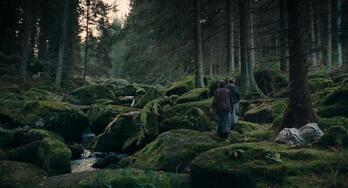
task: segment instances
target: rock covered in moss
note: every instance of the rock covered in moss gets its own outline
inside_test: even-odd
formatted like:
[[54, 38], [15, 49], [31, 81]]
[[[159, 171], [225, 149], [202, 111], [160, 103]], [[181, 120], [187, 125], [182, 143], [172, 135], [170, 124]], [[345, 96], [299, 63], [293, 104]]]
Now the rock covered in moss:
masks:
[[81, 159], [82, 154], [84, 153], [84, 149], [82, 144], [77, 143], [73, 143], [68, 145], [67, 146], [71, 152], [71, 158], [72, 160], [76, 160]]
[[287, 74], [281, 73], [280, 71], [273, 69], [268, 69], [260, 69], [255, 71], [254, 75], [257, 83], [262, 92], [268, 96], [278, 96], [282, 94], [281, 92], [288, 86], [288, 79], [289, 81]]
[[204, 100], [208, 98], [208, 89], [206, 88], [196, 88], [178, 97], [175, 102], [177, 104], [185, 103], [189, 102], [192, 102]]
[[17, 121], [24, 126], [27, 125], [34, 128], [42, 128], [56, 133], [60, 135], [65, 139], [69, 141], [80, 141], [81, 136], [88, 126], [88, 119], [80, 109], [76, 106], [72, 105], [68, 103], [59, 102], [41, 101], [17, 101], [7, 100], [0, 102], [0, 113], [9, 116]]
[[14, 141], [15, 140], [14, 133], [15, 132], [5, 129], [4, 129], [0, 127], [0, 148], [6, 148], [10, 146]]
[[114, 152], [121, 151], [124, 144], [127, 140], [128, 139], [133, 136], [140, 130], [139, 117], [139, 112], [135, 111], [136, 112], [132, 112], [118, 115], [107, 127], [105, 130], [105, 132], [98, 136], [94, 145], [94, 151], [107, 152]]
[[325, 97], [321, 103], [318, 109], [318, 114], [322, 117], [332, 117], [339, 116], [348, 117], [348, 86], [344, 84], [344, 86], [336, 88], [333, 92]]
[[325, 88], [333, 86], [333, 81], [331, 79], [327, 78], [312, 78], [314, 79], [310, 79], [308, 83], [309, 85], [310, 91], [312, 92], [316, 92], [322, 90], [324, 88]]
[[38, 187], [60, 188], [64, 187], [88, 188], [103, 187], [132, 188], [133, 187], [170, 188], [189, 188], [190, 186], [189, 179], [186, 175], [170, 173], [149, 171], [145, 171], [134, 169], [119, 169], [117, 170], [102, 170], [90, 172], [84, 172], [65, 175], [61, 176], [51, 177], [44, 180], [38, 184]]
[[189, 76], [185, 78], [174, 83], [169, 87], [165, 93], [166, 96], [177, 95], [181, 95], [189, 91], [195, 87], [195, 81], [194, 76]]
[[90, 123], [90, 127], [92, 132], [98, 135], [104, 132], [105, 129], [110, 122], [118, 115], [122, 113], [127, 113], [135, 110], [134, 108], [116, 105], [93, 105], [89, 110], [87, 113], [87, 117], [88, 117]]
[[7, 161], [0, 161], [0, 187], [9, 188], [33, 187], [36, 187], [37, 183], [43, 179], [46, 174], [43, 170], [32, 164], [25, 163], [21, 162]]
[[268, 103], [264, 102], [265, 103], [257, 104], [252, 104], [249, 106], [249, 110], [245, 112], [244, 117], [245, 120], [247, 121], [259, 123], [271, 123], [273, 120], [272, 105]]
[[319, 118], [319, 123], [318, 123], [321, 129], [326, 130], [331, 127], [337, 126], [341, 126], [346, 128], [347, 130], [348, 128], [348, 118], [342, 117], [333, 117], [329, 118]]
[[70, 94], [77, 99], [78, 104], [85, 105], [90, 105], [95, 104], [97, 99], [109, 99], [114, 100], [115, 98], [113, 91], [105, 85], [99, 84], [89, 84], [91, 85], [86, 85], [79, 88], [71, 92]]
[[200, 108], [195, 107], [190, 109], [181, 116], [178, 116], [164, 120], [164, 122], [160, 124], [160, 132], [164, 132], [169, 130], [178, 129], [190, 129], [200, 131], [207, 131], [213, 129], [213, 124], [207, 116]]
[[115, 96], [131, 96], [144, 95], [146, 91], [143, 88], [136, 84], [130, 84], [122, 87], [118, 87], [115, 91]]
[[244, 121], [239, 121], [235, 126], [233, 129], [237, 134], [231, 134], [230, 142], [232, 143], [236, 143], [248, 141], [248, 142], [253, 141], [263, 141], [270, 140], [268, 141], [274, 140], [275, 136], [276, 138], [275, 131], [271, 128], [273, 127], [258, 124], [250, 122]]
[[162, 92], [161, 92], [156, 88], [150, 88], [146, 91], [145, 95], [142, 96], [139, 100], [138, 102], [137, 100], [136, 107], [138, 108], [142, 108], [148, 103], [152, 101], [161, 97], [162, 96]]
[[341, 126], [335, 126], [328, 128], [325, 133], [320, 139], [318, 143], [319, 146], [324, 147], [344, 147], [348, 148], [348, 134], [347, 129]]
[[267, 142], [261, 142], [257, 143], [245, 143], [235, 144], [210, 150], [196, 157], [191, 166], [191, 178], [193, 187], [229, 187], [233, 181], [233, 187], [255, 187], [262, 184], [266, 187], [272, 186], [281, 187], [286, 186], [286, 178], [293, 176], [301, 176], [309, 174], [307, 173], [321, 174], [333, 169], [339, 170], [344, 163], [342, 160], [348, 154], [337, 155], [337, 153], [316, 149], [305, 148], [301, 149], [291, 149], [285, 146]]
[[199, 154], [203, 152], [218, 146], [220, 139], [215, 137], [212, 133], [207, 133], [184, 129], [177, 129], [179, 130], [174, 130], [163, 133], [157, 137], [155, 141], [152, 142], [145, 147], [134, 155], [135, 162], [132, 166], [136, 168], [166, 171], [175, 172], [183, 172], [190, 164], [193, 159]]

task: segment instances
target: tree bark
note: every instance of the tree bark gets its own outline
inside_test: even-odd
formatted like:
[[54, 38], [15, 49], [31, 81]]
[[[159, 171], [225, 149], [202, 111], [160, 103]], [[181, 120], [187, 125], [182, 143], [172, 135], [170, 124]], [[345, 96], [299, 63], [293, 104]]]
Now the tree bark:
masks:
[[322, 33], [321, 24], [321, 19], [319, 11], [319, 6], [318, 4], [314, 4], [315, 6], [315, 11], [314, 11], [316, 19], [316, 39], [317, 45], [316, 43], [317, 48], [316, 50], [317, 58], [317, 62], [320, 64], [324, 63], [323, 62], [323, 57], [322, 42], [321, 31]]
[[203, 63], [203, 59], [202, 40], [202, 35], [201, 16], [201, 0], [195, 0], [195, 10], [196, 38], [196, 87], [199, 88], [203, 88], [204, 86], [204, 80]]
[[65, 58], [65, 50], [67, 38], [67, 24], [69, 17], [69, 13], [71, 6], [71, 0], [65, 0], [64, 9], [64, 16], [62, 26], [62, 35], [60, 40], [59, 55], [59, 59], [56, 76], [55, 83], [56, 87], [60, 87], [61, 86], [63, 71], [65, 61], [64, 56]]
[[328, 9], [327, 32], [327, 70], [329, 73], [332, 69], [332, 9], [331, 0], [328, 0]]
[[86, 15], [86, 31], [85, 42], [85, 46], [84, 63], [84, 69], [83, 78], [85, 81], [87, 77], [88, 67], [88, 44], [89, 30], [90, 12], [90, 0], [86, 0], [86, 10], [87, 8]]
[[314, 19], [315, 21], [314, 12], [314, 4], [313, 0], [311, 0], [310, 3], [310, 37], [310, 43], [311, 63], [312, 69], [313, 67], [316, 71], [319, 67], [319, 65], [317, 60], [316, 49], [317, 49], [316, 44], [315, 30], [315, 26]]
[[227, 66], [228, 74], [230, 74], [234, 72], [235, 70], [235, 65], [234, 46], [234, 29], [232, 4], [231, 0], [226, 0], [226, 8], [227, 12], [226, 16], [227, 26]]
[[27, 0], [29, 1], [25, 1], [24, 12], [23, 16], [24, 20], [24, 31], [22, 41], [22, 53], [20, 69], [20, 76], [23, 82], [26, 83], [28, 78], [27, 68], [29, 59], [30, 45], [30, 38], [32, 30], [33, 25], [32, 20], [31, 5], [31, 1]]
[[308, 82], [308, 64], [306, 54], [306, 34], [304, 24], [305, 26], [305, 19], [304, 19], [306, 11], [306, 2], [301, 0], [288, 0], [287, 3], [288, 11], [292, 13], [288, 15], [288, 20], [289, 26], [290, 31], [288, 33], [289, 41], [290, 49], [289, 47], [290, 57], [289, 75], [290, 81], [290, 87], [289, 104], [284, 116], [281, 128], [290, 127], [294, 127], [298, 128], [308, 123], [316, 122], [316, 116], [313, 108], [309, 91]]
[[280, 29], [281, 27], [280, 36], [280, 70], [283, 72], [288, 72], [289, 66], [289, 54], [288, 43], [287, 34], [288, 26], [287, 19], [286, 0], [279, 0], [280, 19]]
[[340, 67], [341, 67], [343, 63], [342, 50], [342, 41], [341, 43], [342, 30], [341, 26], [342, 22], [342, 2], [341, 0], [337, 0], [337, 32], [337, 66]]

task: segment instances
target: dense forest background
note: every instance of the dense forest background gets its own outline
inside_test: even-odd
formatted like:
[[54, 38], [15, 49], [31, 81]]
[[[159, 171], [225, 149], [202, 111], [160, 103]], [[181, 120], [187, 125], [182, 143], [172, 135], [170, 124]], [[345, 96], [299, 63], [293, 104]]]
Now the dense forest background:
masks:
[[[223, 75], [240, 72], [243, 58], [241, 38], [244, 33], [250, 35], [251, 40], [245, 47], [252, 53], [248, 59], [258, 69], [270, 68], [288, 71], [288, 32], [291, 27], [287, 22], [286, 2], [282, 0], [253, 1], [245, 7], [222, 0], [213, 2], [201, 0], [199, 8], [201, 31], [201, 51], [197, 52], [196, 21], [197, 9], [194, 1], [187, 1], [180, 3], [173, 1], [153, 1], [131, 0], [130, 5], [131, 10], [126, 20], [110, 19], [107, 14], [111, 11], [117, 11], [117, 6], [107, 4], [100, 0], [46, 1], [42, 0], [22, 1], [15, 1], [3, 0], [1, 4], [1, 45], [0, 50], [2, 61], [2, 79], [19, 83], [30, 81], [40, 72], [40, 80], [46, 80], [55, 81], [59, 86], [62, 81], [74, 78], [87, 79], [93, 79], [110, 77], [123, 78], [139, 82], [165, 84], [196, 72], [197, 60], [201, 61], [203, 70], [205, 75]], [[337, 1], [322, 0], [318, 1], [308, 1], [303, 14], [306, 42], [306, 52], [313, 68], [329, 72], [342, 66], [343, 62], [348, 53], [346, 49], [347, 39], [347, 3], [343, 0], [343, 5]], [[242, 19], [248, 19], [245, 26], [241, 25]]]

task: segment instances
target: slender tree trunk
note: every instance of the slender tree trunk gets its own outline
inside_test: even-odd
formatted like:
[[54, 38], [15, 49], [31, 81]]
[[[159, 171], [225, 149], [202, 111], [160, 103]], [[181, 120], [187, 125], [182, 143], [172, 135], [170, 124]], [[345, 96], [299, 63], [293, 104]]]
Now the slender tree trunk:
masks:
[[289, 26], [290, 31], [288, 33], [289, 37], [290, 51], [290, 64], [289, 69], [290, 87], [289, 104], [284, 116], [281, 128], [290, 127], [300, 127], [308, 123], [316, 121], [316, 116], [314, 112], [309, 91], [308, 82], [308, 64], [306, 54], [306, 33], [304, 25], [305, 25], [305, 20], [306, 6], [307, 6], [306, 1], [300, 0], [289, 0], [287, 2], [288, 12], [293, 13], [288, 15], [288, 20]]
[[327, 29], [327, 71], [329, 71], [329, 73], [332, 69], [332, 9], [331, 0], [328, 0], [328, 12]]
[[342, 41], [341, 43], [342, 30], [341, 26], [342, 22], [342, 2], [341, 0], [337, 0], [337, 32], [337, 66], [340, 67], [341, 67], [343, 63], [342, 50]]
[[55, 83], [56, 87], [60, 87], [61, 86], [63, 71], [65, 60], [65, 49], [67, 38], [67, 24], [69, 17], [69, 13], [71, 6], [71, 0], [65, 0], [64, 9], [64, 15], [62, 27], [62, 33], [60, 41], [59, 53], [58, 58], [59, 58], [56, 76]]
[[87, 77], [88, 67], [88, 45], [89, 29], [90, 13], [90, 0], [86, 0], [86, 10], [87, 8], [86, 15], [86, 29], [85, 44], [84, 65], [84, 71], [83, 78], [85, 81]]
[[289, 66], [289, 52], [288, 45], [287, 32], [288, 28], [287, 17], [286, 0], [279, 0], [280, 19], [280, 29], [281, 27], [280, 36], [280, 70], [283, 72], [288, 72]]
[[227, 26], [227, 48], [227, 66], [228, 74], [230, 74], [234, 72], [235, 70], [235, 66], [234, 47], [234, 29], [232, 4], [231, 0], [226, 0], [226, 6], [227, 12], [226, 16]]
[[22, 53], [20, 69], [20, 76], [24, 83], [26, 83], [28, 78], [27, 67], [29, 59], [30, 45], [30, 39], [32, 28], [32, 20], [31, 5], [31, 1], [27, 0], [29, 1], [25, 1], [24, 14], [23, 16], [24, 20], [24, 31], [22, 41]]
[[310, 36], [311, 42], [310, 40], [311, 59], [311, 66], [315, 69], [317, 70], [319, 67], [317, 59], [316, 50], [317, 49], [316, 44], [315, 30], [315, 26], [314, 19], [315, 21], [314, 12], [314, 4], [312, 0], [310, 2]]
[[213, 63], [214, 59], [214, 44], [213, 46], [214, 40], [212, 35], [210, 38], [209, 56], [209, 76], [212, 77], [213, 77], [214, 73], [213, 71], [214, 61]]
[[205, 87], [204, 86], [204, 80], [203, 63], [203, 59], [202, 40], [202, 35], [201, 16], [201, 0], [195, 0], [195, 11], [196, 31], [196, 87], [201, 88]]
[[321, 30], [322, 32], [321, 25], [321, 19], [319, 11], [319, 5], [315, 3], [314, 6], [315, 4], [316, 24], [316, 39], [317, 45], [316, 43], [317, 49], [316, 48], [317, 54], [317, 62], [320, 64], [324, 63], [323, 62], [323, 54], [322, 43]]

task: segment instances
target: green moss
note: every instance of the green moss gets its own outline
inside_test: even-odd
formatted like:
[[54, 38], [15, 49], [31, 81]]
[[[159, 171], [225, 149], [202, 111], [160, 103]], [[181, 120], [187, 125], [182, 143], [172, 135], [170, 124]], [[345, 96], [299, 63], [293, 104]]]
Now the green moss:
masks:
[[184, 129], [177, 129], [179, 130], [174, 130], [163, 133], [157, 137], [157, 139], [135, 154], [134, 157], [135, 161], [133, 167], [143, 169], [160, 170], [174, 172], [181, 172], [185, 170], [189, 165], [192, 160], [199, 154], [203, 152], [218, 146], [218, 142], [219, 138], [215, 138], [211, 133], [207, 133]]
[[23, 125], [27, 125], [34, 128], [43, 128], [53, 132], [57, 133], [69, 141], [80, 141], [81, 136], [88, 126], [88, 120], [84, 113], [80, 110], [78, 106], [72, 105], [68, 103], [59, 102], [41, 101], [17, 101], [7, 100], [0, 102], [0, 113], [7, 115], [16, 120]]
[[15, 139], [13, 131], [12, 131], [5, 129], [4, 129], [0, 127], [0, 148], [6, 148], [10, 146], [14, 143]]
[[314, 79], [310, 79], [308, 83], [309, 85], [310, 91], [312, 92], [316, 92], [322, 90], [324, 88], [330, 87], [333, 86], [333, 81], [331, 79], [325, 78], [312, 78]]
[[305, 175], [309, 173], [321, 174], [333, 169], [340, 169], [342, 165], [347, 165], [341, 160], [347, 157], [347, 153], [342, 152], [340, 154], [323, 150], [307, 148], [297, 149], [291, 149], [286, 146], [276, 144], [267, 142], [259, 142], [257, 143], [245, 143], [235, 144], [210, 150], [196, 157], [191, 166], [191, 175], [193, 186], [206, 187], [212, 187], [217, 184], [221, 187], [225, 187], [231, 184], [231, 180], [236, 187], [254, 187], [258, 184], [269, 185], [277, 185], [281, 187], [286, 183], [285, 179], [292, 176]]
[[331, 118], [319, 118], [319, 126], [322, 130], [326, 130], [331, 127], [336, 126], [341, 126], [346, 128], [347, 130], [348, 128], [348, 118], [342, 117], [333, 117]]
[[145, 94], [145, 95], [140, 98], [136, 105], [136, 107], [141, 108], [142, 108], [148, 103], [152, 101], [161, 97], [162, 95], [162, 91], [161, 93], [158, 89], [154, 88], [150, 88]]
[[43, 139], [41, 144], [38, 150], [38, 161], [41, 167], [47, 171], [49, 175], [54, 175], [67, 173], [71, 172], [70, 159], [71, 161], [71, 151], [66, 147], [64, 143], [57, 139], [51, 138], [52, 137], [47, 137]]
[[259, 69], [254, 72], [255, 79], [259, 87], [262, 91], [262, 92], [268, 96], [279, 96], [283, 93], [279, 92], [281, 91], [288, 86], [288, 78], [287, 74], [282, 73], [279, 71], [275, 69]]
[[126, 113], [131, 112], [136, 110], [134, 108], [116, 105], [93, 105], [89, 110], [87, 113], [87, 116], [89, 120], [90, 127], [92, 132], [98, 135], [102, 133], [110, 122], [118, 115], [122, 113]]
[[37, 161], [37, 152], [41, 144], [41, 141], [35, 141], [28, 144], [21, 146], [15, 148], [8, 151], [8, 159], [14, 161], [26, 162], [31, 163], [36, 163]]
[[194, 89], [186, 93], [181, 96], [179, 96], [175, 102], [176, 104], [180, 104], [183, 103], [199, 101], [204, 100], [208, 98], [208, 89], [204, 88], [196, 88], [198, 89]]
[[140, 127], [138, 118], [139, 116], [139, 112], [131, 112], [129, 113], [121, 114], [116, 117], [108, 126], [105, 130], [105, 132], [98, 136], [94, 146], [94, 151], [109, 152], [114, 152], [121, 151], [124, 144], [127, 140], [128, 139], [136, 135], [136, 134], [140, 129]]
[[341, 126], [333, 126], [329, 128], [328, 128], [322, 137], [319, 139], [318, 144], [319, 146], [324, 147], [344, 147], [348, 148], [348, 134], [347, 129]]
[[318, 109], [318, 113], [323, 117], [330, 117], [341, 116], [348, 117], [348, 107], [347, 109], [348, 103], [348, 86], [344, 85], [346, 86], [339, 87], [332, 93], [326, 96], [321, 103]]
[[195, 80], [194, 76], [189, 76], [172, 84], [169, 88], [165, 93], [166, 96], [177, 95], [181, 95], [189, 91], [195, 87]]
[[194, 107], [186, 112], [185, 114], [181, 116], [177, 116], [169, 119], [164, 120], [160, 125], [160, 132], [163, 132], [174, 129], [190, 129], [200, 131], [206, 131], [211, 130], [214, 128], [212, 123], [206, 115], [200, 108]]
[[252, 104], [249, 106], [249, 110], [245, 112], [244, 117], [245, 120], [248, 121], [259, 123], [271, 123], [273, 119], [272, 114], [272, 106], [270, 103], [266, 102], [262, 102], [261, 104]]
[[36, 187], [38, 182], [46, 175], [44, 171], [34, 165], [20, 162], [8, 161], [0, 161], [0, 187], [9, 187], [13, 188], [30, 187]]
[[78, 104], [86, 105], [90, 105], [96, 103], [96, 100], [99, 99], [109, 99], [113, 100], [115, 97], [113, 91], [106, 86], [104, 85], [90, 84], [92, 85], [86, 85], [79, 88], [71, 92], [70, 94], [75, 97], [78, 101]]

